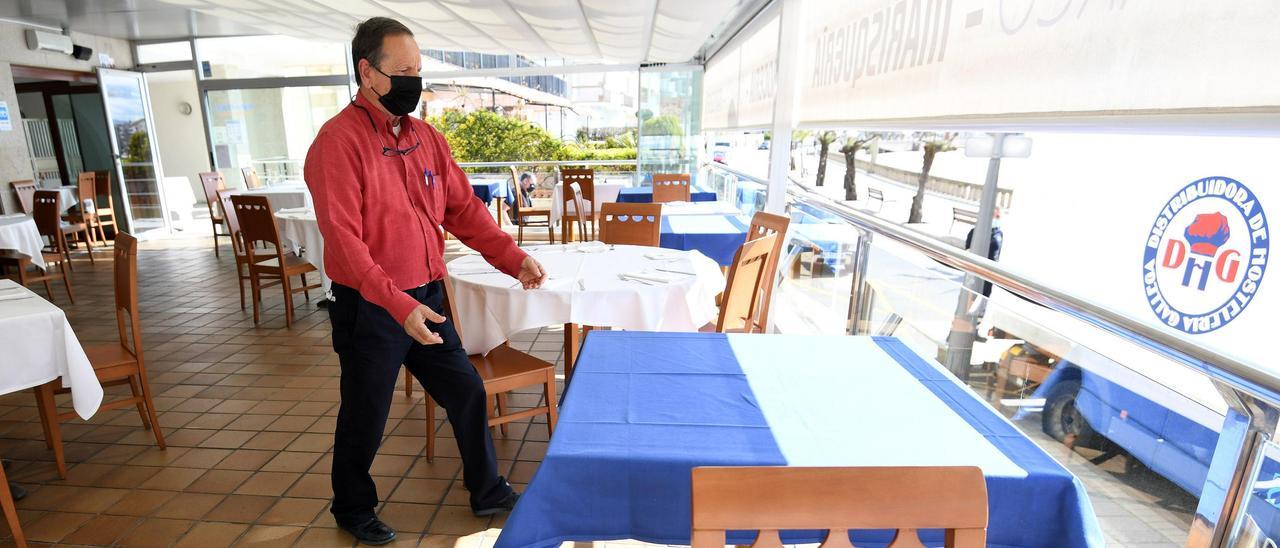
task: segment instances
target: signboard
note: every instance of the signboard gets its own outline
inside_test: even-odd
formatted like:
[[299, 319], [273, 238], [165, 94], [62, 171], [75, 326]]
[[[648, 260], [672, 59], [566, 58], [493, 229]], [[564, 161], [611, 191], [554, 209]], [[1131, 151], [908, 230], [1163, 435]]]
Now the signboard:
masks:
[[776, 88], [776, 67], [779, 21], [776, 15], [739, 41], [728, 47], [707, 64], [703, 79], [703, 129], [762, 128], [772, 124], [773, 100]]
[[225, 140], [226, 144], [241, 145], [247, 144], [248, 141], [246, 128], [241, 120], [229, 120], [225, 122]]
[[1267, 0], [1228, 2], [1140, 2], [1117, 0], [810, 0], [806, 5], [801, 58], [799, 116], [802, 123], [1016, 116], [1044, 114], [1062, 118], [1067, 113], [1136, 113], [1190, 109], [1280, 107], [1280, 71], [1259, 70], [1274, 64], [1270, 54], [1280, 48], [1280, 36], [1273, 23], [1280, 19], [1280, 3]]
[[6, 101], [0, 101], [0, 131], [12, 131], [12, 122], [9, 108]]

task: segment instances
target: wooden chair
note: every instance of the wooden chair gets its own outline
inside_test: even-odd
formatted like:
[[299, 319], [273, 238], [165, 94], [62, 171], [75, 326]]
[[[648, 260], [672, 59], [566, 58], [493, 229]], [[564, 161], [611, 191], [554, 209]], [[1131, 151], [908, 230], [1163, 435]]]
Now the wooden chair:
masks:
[[632, 245], [658, 247], [660, 242], [661, 217], [662, 203], [606, 203], [601, 206], [600, 237], [601, 241], [607, 244]]
[[6, 475], [1, 465], [0, 468], [0, 510], [3, 513], [11, 535], [13, 543], [19, 548], [26, 548], [27, 546], [15, 505]]
[[548, 243], [554, 243], [554, 232], [551, 222], [551, 212], [549, 208], [535, 208], [531, 202], [526, 202], [523, 194], [519, 188], [519, 174], [515, 167], [510, 167], [512, 182], [508, 190], [513, 197], [513, 205], [511, 209], [511, 220], [517, 227], [517, 245], [523, 245], [523, 232], [526, 227], [545, 227], [548, 231]]
[[692, 470], [692, 515], [691, 548], [724, 548], [727, 530], [759, 530], [754, 546], [776, 548], [783, 546], [779, 530], [828, 530], [824, 548], [849, 547], [848, 530], [896, 529], [890, 548], [923, 547], [916, 533], [920, 529], [945, 529], [945, 546], [957, 548], [984, 548], [988, 521], [988, 504], [985, 480], [978, 467], [699, 467]]
[[245, 281], [251, 281], [249, 258], [244, 246], [242, 234], [232, 199], [231, 190], [220, 190], [217, 194], [221, 210], [224, 216], [224, 221], [232, 241], [238, 285], [240, 295], [241, 309], [245, 309]]
[[87, 225], [83, 223], [72, 223], [61, 220], [60, 192], [55, 190], [37, 190], [35, 193], [33, 219], [40, 234], [48, 239], [51, 250], [65, 257], [69, 269], [74, 270], [70, 255], [70, 249], [66, 236], [70, 234], [80, 234], [86, 246], [88, 255], [91, 263], [95, 263], [90, 233]]
[[[115, 314], [120, 342], [95, 345], [84, 345], [84, 349], [98, 380], [104, 387], [128, 384], [131, 390], [131, 397], [102, 403], [99, 411], [131, 406], [136, 406], [145, 429], [151, 429], [161, 450], [167, 447], [158, 421], [146, 371], [141, 335], [141, 322], [139, 317], [137, 275], [137, 239], [127, 233], [118, 233], [114, 253]], [[54, 452], [59, 475], [66, 479], [66, 468], [59, 423], [64, 420], [77, 419], [75, 410], [59, 413], [54, 399], [55, 395], [69, 393], [71, 389], [64, 387], [60, 378], [34, 388], [40, 416], [46, 436], [46, 443]]]
[[[16, 269], [16, 278], [19, 284], [26, 286], [35, 282], [42, 282], [50, 301], [55, 300], [49, 281], [59, 279], [63, 281], [70, 303], [75, 304], [74, 298], [67, 270], [67, 262], [61, 254], [46, 251], [42, 251], [42, 255], [46, 264], [46, 268], [42, 270], [36, 269], [35, 274], [27, 271], [35, 266], [31, 257], [15, 250], [5, 249], [0, 249], [0, 273], [5, 272], [10, 268]], [[56, 263], [58, 270], [52, 270]]]
[[[225, 221], [225, 210], [218, 206], [219, 202], [219, 192], [226, 190], [225, 181], [220, 172], [204, 172], [199, 174], [205, 196], [214, 238], [215, 257], [220, 257], [218, 237], [231, 237]], [[219, 226], [223, 226], [223, 231], [219, 233]]]
[[244, 179], [247, 189], [259, 189], [264, 187], [264, 185], [256, 172], [255, 168], [251, 166], [241, 167], [242, 175]]
[[[469, 359], [482, 379], [487, 396], [486, 401], [490, 428], [499, 427], [504, 436], [508, 433], [507, 423], [540, 415], [547, 415], [549, 433], [553, 432], [558, 415], [555, 382], [555, 365], [518, 350], [505, 343], [483, 355], [468, 355]], [[507, 393], [520, 388], [542, 385], [544, 405], [515, 413], [507, 413]], [[429, 394], [425, 397], [426, 415], [426, 457], [429, 462], [433, 459], [435, 447], [435, 403]], [[452, 318], [460, 340], [463, 336], [458, 318], [457, 310], [452, 301], [453, 289], [449, 276], [444, 277], [446, 317]], [[411, 374], [405, 369], [406, 392], [410, 393]]]
[[[301, 291], [309, 301], [309, 290], [322, 287], [317, 275], [317, 283], [308, 286], [305, 273], [318, 271], [314, 265], [291, 253], [286, 254], [281, 242], [272, 207], [267, 196], [235, 195], [231, 199], [241, 231], [241, 242], [247, 255], [251, 286], [255, 325], [260, 324], [261, 288], [280, 285], [284, 293], [286, 326], [291, 328], [293, 316], [293, 294]], [[289, 278], [296, 275], [301, 278], [301, 287], [293, 287]], [[258, 243], [270, 244], [259, 249]]]
[[764, 285], [771, 284], [772, 280], [766, 277], [766, 271], [773, 260], [772, 254], [775, 247], [774, 242], [781, 237], [775, 233], [748, 242], [739, 248], [731, 265], [720, 309], [720, 313], [715, 326], [715, 332], [763, 333], [766, 325], [759, 319], [767, 315], [767, 302], [763, 301]]
[[775, 286], [777, 267], [782, 255], [782, 248], [786, 240], [786, 233], [789, 226], [790, 217], [762, 212], [758, 212], [753, 215], [746, 242], [773, 234], [777, 235], [771, 254], [771, 260], [764, 274], [764, 285], [761, 297], [762, 301], [762, 309], [759, 321], [762, 326], [768, 325], [767, 320], [773, 290]]
[[100, 170], [92, 172], [95, 178], [95, 192], [99, 198], [105, 197], [105, 200], [96, 200], [95, 203], [99, 228], [104, 230], [109, 225], [112, 229], [113, 233], [117, 231], [117, 224], [115, 220], [114, 199], [111, 183], [110, 172], [105, 170]]
[[34, 210], [34, 195], [38, 188], [37, 184], [31, 180], [18, 180], [10, 183], [18, 199], [19, 205], [22, 213], [28, 214], [32, 214]]
[[691, 202], [691, 186], [689, 174], [654, 174], [652, 177], [653, 203], [663, 203], [676, 201]]
[[[561, 217], [563, 240], [567, 244], [572, 238], [572, 222], [585, 218], [587, 226], [590, 226], [592, 231], [589, 236], [583, 235], [584, 240], [595, 240], [594, 230], [597, 214], [595, 210], [594, 183], [594, 170], [589, 168], [561, 168], [560, 173], [561, 182], [564, 186], [562, 196], [562, 217]], [[581, 190], [581, 195], [589, 209], [575, 209], [573, 214], [569, 212], [569, 206], [574, 200], [569, 191], [570, 187], [574, 182], [578, 184]], [[578, 223], [580, 227], [584, 223]]]
[[[566, 196], [570, 196], [566, 204], [572, 203], [576, 207], [575, 211], [583, 211], [590, 202], [584, 197], [580, 184], [576, 182], [570, 184], [565, 191]], [[571, 220], [577, 225], [582, 240], [595, 240], [594, 227], [591, 231], [589, 238], [587, 226], [594, 226], [588, 219], [574, 215]], [[572, 225], [567, 222], [565, 217], [562, 217], [562, 241], [567, 244], [572, 236], [572, 230], [569, 229]], [[567, 211], [567, 205], [562, 211]]]
[[63, 219], [73, 224], [83, 224], [89, 229], [88, 234], [94, 236], [93, 230], [97, 230], [96, 239], [105, 245], [106, 236], [97, 213], [97, 192], [96, 177], [93, 172], [82, 172], [78, 175], [77, 190], [79, 203], [77, 212], [63, 215]]

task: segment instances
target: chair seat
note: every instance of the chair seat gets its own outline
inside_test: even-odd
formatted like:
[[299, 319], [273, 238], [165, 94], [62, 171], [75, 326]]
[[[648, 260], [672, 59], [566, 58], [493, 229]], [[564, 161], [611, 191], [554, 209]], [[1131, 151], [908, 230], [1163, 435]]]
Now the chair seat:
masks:
[[84, 348], [85, 353], [95, 370], [99, 370], [122, 365], [131, 365], [137, 363], [137, 358], [126, 350], [120, 343], [110, 343], [109, 344], [91, 345], [85, 345]]
[[68, 222], [64, 220], [61, 223], [61, 229], [64, 234], [68, 234], [86, 230], [86, 225], [82, 222]]
[[[285, 260], [284, 272], [291, 275], [294, 274], [303, 273], [317, 270], [315, 266], [300, 257], [296, 255], [289, 254], [284, 256]], [[276, 257], [268, 260], [259, 261], [255, 264], [258, 268], [277, 272], [280, 270], [279, 261]]]
[[512, 348], [506, 344], [492, 350], [486, 355], [472, 355], [468, 356], [477, 371], [486, 383], [514, 380], [526, 375], [544, 375], [547, 369], [554, 368], [554, 364]]

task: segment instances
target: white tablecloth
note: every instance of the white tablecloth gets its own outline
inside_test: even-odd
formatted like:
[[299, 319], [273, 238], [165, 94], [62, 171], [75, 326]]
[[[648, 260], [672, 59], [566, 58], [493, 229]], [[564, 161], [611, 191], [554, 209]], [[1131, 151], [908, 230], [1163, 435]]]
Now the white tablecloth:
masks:
[[46, 188], [41, 188], [38, 190], [57, 190], [60, 194], [60, 200], [59, 204], [63, 213], [79, 203], [79, 191], [78, 186], [71, 185], [69, 186], [62, 186]]
[[[718, 313], [714, 298], [724, 289], [725, 278], [715, 262], [696, 251], [686, 252], [635, 246], [621, 246], [595, 253], [578, 252], [579, 243], [525, 248], [546, 268], [549, 279], [541, 289], [525, 291], [512, 278], [495, 270], [478, 255], [461, 256], [447, 265], [456, 295], [457, 317], [467, 353], [486, 353], [520, 331], [565, 323], [648, 331], [695, 331], [715, 319]], [[619, 274], [643, 273], [653, 276], [674, 278], [671, 282], [650, 284], [620, 279]], [[657, 269], [693, 273], [689, 275], [661, 271]]]
[[[612, 181], [604, 182], [596, 181], [594, 185], [594, 206], [598, 209], [601, 203], [616, 202], [621, 189], [630, 186], [626, 181]], [[562, 214], [564, 190], [562, 183], [557, 183], [553, 191], [553, 198], [551, 206], [551, 221], [553, 225], [560, 222]], [[570, 203], [570, 211], [573, 212], [573, 205]]]
[[232, 191], [231, 194], [269, 196], [272, 208], [277, 210], [287, 208], [301, 208], [314, 209], [311, 195], [305, 184], [295, 183], [285, 183], [266, 187], [261, 189], [247, 190], [241, 189]]
[[0, 215], [0, 249], [12, 249], [30, 256], [33, 264], [43, 269], [47, 266], [44, 260], [42, 252], [44, 243], [32, 218], [24, 214]]
[[331, 281], [324, 272], [324, 240], [318, 228], [318, 224], [314, 210], [303, 208], [295, 209], [283, 209], [276, 212], [275, 216], [280, 234], [292, 251], [300, 256], [316, 267], [319, 272], [324, 291], [329, 292]]
[[0, 346], [3, 350], [3, 357], [0, 361], [0, 394], [6, 394], [37, 386], [61, 377], [63, 385], [72, 389], [73, 406], [79, 416], [87, 420], [96, 412], [103, 398], [103, 390], [85, 353], [67, 320], [62, 310], [11, 280], [0, 280]]

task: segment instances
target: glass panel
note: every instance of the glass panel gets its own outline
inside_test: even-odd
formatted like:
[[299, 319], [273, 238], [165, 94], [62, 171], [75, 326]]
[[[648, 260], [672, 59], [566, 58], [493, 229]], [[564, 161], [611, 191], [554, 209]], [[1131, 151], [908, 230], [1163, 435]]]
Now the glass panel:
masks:
[[140, 73], [110, 70], [100, 70], [100, 77], [108, 118], [111, 124], [109, 131], [114, 142], [119, 172], [124, 183], [124, 197], [128, 204], [131, 230], [138, 233], [165, 227], [165, 221], [159, 176], [159, 168], [150, 134], [151, 123], [149, 119], [150, 113]]
[[1273, 441], [1268, 441], [1263, 450], [1263, 459], [1246, 503], [1246, 515], [1235, 546], [1253, 548], [1275, 548], [1280, 540], [1280, 447]]
[[208, 91], [207, 97], [216, 166], [230, 185], [243, 184], [242, 167], [253, 166], [266, 185], [302, 179], [302, 164], [307, 151], [319, 128], [349, 102], [348, 88], [344, 86], [321, 86], [261, 89]]
[[157, 63], [183, 61], [189, 61], [193, 58], [189, 41], [173, 42], [137, 45], [137, 63]]
[[278, 77], [336, 75], [347, 74], [346, 45], [342, 43], [310, 41], [286, 36], [252, 36], [202, 39], [197, 42], [204, 79]]
[[647, 173], [696, 173], [702, 147], [701, 124], [702, 71], [694, 71], [660, 71], [640, 73], [639, 100], [639, 159], [641, 171]]

